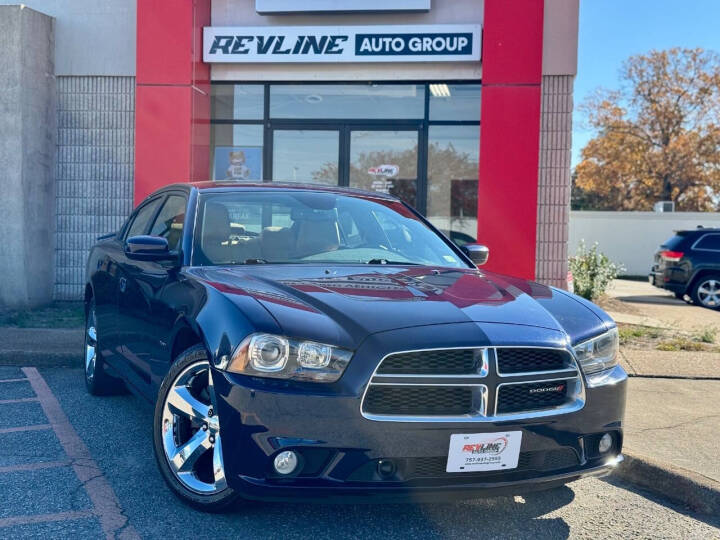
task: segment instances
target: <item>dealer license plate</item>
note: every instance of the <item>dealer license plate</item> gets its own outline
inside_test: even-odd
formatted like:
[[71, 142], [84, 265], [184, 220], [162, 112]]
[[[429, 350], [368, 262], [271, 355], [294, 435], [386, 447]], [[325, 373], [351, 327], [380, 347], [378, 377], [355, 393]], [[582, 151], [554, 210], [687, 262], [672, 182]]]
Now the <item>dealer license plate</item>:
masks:
[[452, 434], [450, 440], [449, 451], [446, 472], [469, 472], [478, 471], [509, 470], [517, 467], [521, 445], [522, 431], [517, 431], [474, 434]]

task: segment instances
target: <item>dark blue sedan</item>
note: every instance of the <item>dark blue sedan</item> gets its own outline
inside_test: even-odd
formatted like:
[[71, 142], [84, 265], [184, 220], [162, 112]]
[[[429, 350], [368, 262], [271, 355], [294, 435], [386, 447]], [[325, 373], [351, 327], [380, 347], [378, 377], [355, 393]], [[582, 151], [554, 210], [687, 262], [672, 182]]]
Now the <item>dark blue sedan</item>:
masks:
[[478, 269], [488, 257], [487, 248], [471, 243], [459, 249], [414, 210], [388, 195], [312, 185], [195, 183], [167, 186], [142, 201], [118, 233], [101, 238], [91, 251], [87, 266], [85, 368], [87, 389], [94, 395], [131, 390], [155, 404], [154, 443], [158, 466], [171, 489], [186, 502], [209, 511], [223, 510], [237, 499], [310, 499], [417, 500], [518, 493], [557, 486], [584, 476], [606, 474], [620, 461], [627, 375], [617, 363], [618, 335], [614, 322], [595, 305], [564, 291]]

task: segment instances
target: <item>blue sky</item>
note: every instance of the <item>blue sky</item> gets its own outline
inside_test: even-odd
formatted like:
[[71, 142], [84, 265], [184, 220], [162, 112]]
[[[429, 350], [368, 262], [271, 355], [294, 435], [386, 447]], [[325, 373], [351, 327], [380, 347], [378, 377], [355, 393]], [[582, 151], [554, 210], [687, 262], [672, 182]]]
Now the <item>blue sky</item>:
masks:
[[[622, 62], [631, 55], [646, 52], [652, 49], [662, 49], [676, 46], [692, 48], [701, 47], [720, 52], [720, 0], [580, 0], [578, 72], [574, 92], [576, 106], [598, 86], [613, 88], [618, 87], [618, 75]], [[592, 133], [584, 129], [581, 115], [576, 111], [574, 115], [573, 134], [573, 167], [578, 162], [580, 150], [592, 137]]]

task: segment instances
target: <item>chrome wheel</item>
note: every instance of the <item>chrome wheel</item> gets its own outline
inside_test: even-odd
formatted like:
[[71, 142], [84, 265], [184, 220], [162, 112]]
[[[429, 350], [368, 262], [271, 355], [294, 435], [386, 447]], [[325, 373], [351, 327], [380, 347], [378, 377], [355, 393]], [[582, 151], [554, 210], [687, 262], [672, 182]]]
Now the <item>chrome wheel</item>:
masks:
[[85, 371], [86, 377], [89, 382], [93, 381], [95, 373], [97, 349], [97, 341], [96, 318], [94, 307], [90, 307], [87, 316], [85, 338]]
[[720, 281], [714, 279], [710, 279], [703, 282], [698, 286], [697, 293], [698, 298], [703, 306], [714, 308], [720, 306]]
[[219, 422], [211, 370], [207, 361], [199, 361], [187, 367], [176, 377], [168, 391], [164, 401], [161, 428], [162, 432], [161, 436], [165, 456], [172, 472], [184, 487], [194, 492], [205, 495], [218, 493], [227, 487], [224, 470]]

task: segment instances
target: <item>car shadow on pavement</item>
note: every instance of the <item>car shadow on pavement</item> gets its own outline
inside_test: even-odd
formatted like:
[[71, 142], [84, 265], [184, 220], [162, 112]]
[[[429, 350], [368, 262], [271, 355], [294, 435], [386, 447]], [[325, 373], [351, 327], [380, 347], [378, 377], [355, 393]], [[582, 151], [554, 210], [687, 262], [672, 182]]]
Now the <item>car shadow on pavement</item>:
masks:
[[229, 514], [205, 514], [182, 504], [167, 488], [157, 468], [152, 447], [152, 409], [139, 398], [129, 395], [96, 398], [85, 394], [82, 370], [49, 368], [42, 373], [77, 431], [85, 442], [114, 489], [124, 513], [143, 538], [227, 538], [231, 537], [324, 538], [431, 538], [464, 537], [481, 533], [483, 537], [519, 537], [568, 538], [571, 529], [563, 518], [552, 516], [553, 512], [571, 503], [575, 497], [574, 490], [564, 486], [549, 491], [526, 494], [522, 497], [501, 497], [435, 504], [334, 504], [291, 502], [266, 503], [243, 501]]
[[[520, 537], [569, 538], [570, 528], [563, 518], [543, 516], [571, 503], [575, 494], [569, 487], [561, 487], [548, 491], [529, 494], [524, 496], [484, 498], [450, 503], [416, 504], [296, 504], [247, 502], [241, 503], [234, 515], [235, 519], [245, 520], [248, 516], [260, 523], [266, 522], [281, 523], [290, 530], [303, 530], [307, 537], [319, 538], [330, 537], [346, 537], [437, 538], [458, 538], [477, 535], [480, 531], [484, 538]], [[264, 534], [261, 528], [255, 528], [251, 536]]]

